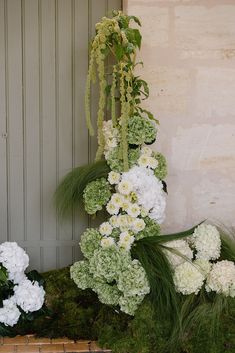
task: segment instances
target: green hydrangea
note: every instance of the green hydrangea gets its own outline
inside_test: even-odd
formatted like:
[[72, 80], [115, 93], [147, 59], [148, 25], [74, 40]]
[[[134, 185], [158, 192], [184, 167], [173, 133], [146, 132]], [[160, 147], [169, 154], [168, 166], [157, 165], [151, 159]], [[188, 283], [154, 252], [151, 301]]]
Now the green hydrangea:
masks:
[[137, 295], [140, 296], [148, 294], [150, 292], [150, 288], [146, 273], [144, 269], [138, 260], [133, 260], [131, 264], [125, 269], [120, 273], [118, 280], [117, 286], [119, 290], [123, 292], [125, 297], [133, 296]]
[[99, 232], [95, 229], [93, 228], [89, 228], [82, 234], [80, 244], [81, 250], [84, 256], [88, 259], [92, 257], [94, 253], [95, 250], [99, 248], [100, 244], [101, 236]]
[[77, 286], [83, 290], [88, 289], [86, 288], [91, 288], [93, 284], [93, 278], [89, 270], [89, 265], [88, 261], [77, 261], [79, 262], [75, 262], [70, 268], [70, 274], [72, 279], [73, 279]]
[[119, 228], [113, 228], [112, 232], [110, 236], [114, 238], [116, 240], [118, 240], [121, 232]]
[[118, 249], [115, 245], [111, 247], [96, 249], [93, 256], [90, 260], [90, 271], [94, 276], [96, 278], [100, 278], [101, 280], [105, 280], [110, 283], [118, 278], [120, 273], [131, 263], [131, 257], [129, 253]]
[[84, 199], [85, 209], [88, 214], [94, 214], [98, 211], [102, 209], [103, 206], [107, 204], [108, 201], [111, 196], [111, 189], [110, 185], [106, 180], [105, 178], [101, 178], [87, 184], [87, 185], [84, 191], [83, 197]]
[[[107, 163], [110, 167], [111, 170], [118, 172], [123, 172], [123, 161], [120, 157], [120, 147], [116, 147], [110, 152], [107, 159]], [[128, 152], [128, 156], [129, 166], [130, 168], [134, 166], [137, 162], [140, 156], [140, 149], [138, 148], [129, 148]]]
[[119, 303], [121, 311], [125, 312], [127, 314], [134, 316], [135, 312], [143, 300], [144, 298], [144, 296], [139, 296], [135, 295], [137, 296], [124, 297], [124, 296], [120, 298]]
[[166, 178], [167, 174], [167, 163], [166, 159], [162, 154], [157, 152], [153, 152], [153, 157], [157, 159], [158, 163], [158, 165], [156, 169], [154, 171], [155, 176], [160, 179], [162, 180]]
[[148, 217], [146, 217], [144, 218], [145, 224], [146, 224], [144, 229], [136, 234], [135, 236], [136, 240], [138, 240], [147, 237], [158, 235], [160, 235], [160, 233], [161, 229], [159, 224], [158, 224], [153, 220]]
[[133, 115], [135, 116], [130, 117], [128, 121], [128, 142], [129, 144], [140, 145], [145, 144], [143, 143], [149, 144], [153, 143], [156, 138], [157, 130], [153, 123], [149, 119], [141, 117], [142, 116]]
[[110, 305], [118, 305], [121, 294], [116, 285], [111, 285], [106, 283], [102, 281], [96, 281], [98, 280], [94, 281], [94, 284], [92, 289], [97, 293], [99, 299], [103, 304]]

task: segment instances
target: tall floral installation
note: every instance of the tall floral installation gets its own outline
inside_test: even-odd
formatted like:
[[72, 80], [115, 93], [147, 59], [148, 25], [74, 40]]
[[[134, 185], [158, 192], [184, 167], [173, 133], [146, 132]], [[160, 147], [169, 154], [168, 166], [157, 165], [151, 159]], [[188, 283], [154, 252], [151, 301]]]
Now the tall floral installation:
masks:
[[[160, 226], [164, 220], [167, 197], [167, 187], [166, 183], [167, 167], [164, 156], [150, 147], [157, 139], [159, 123], [150, 112], [143, 108], [142, 103], [149, 95], [148, 85], [141, 77], [135, 75], [135, 67], [143, 64], [136, 61], [137, 53], [141, 46], [140, 21], [134, 16], [128, 16], [120, 12], [114, 12], [112, 18], [104, 17], [96, 26], [96, 34], [91, 44], [90, 59], [86, 88], [85, 102], [87, 126], [92, 137], [97, 131], [98, 145], [95, 162], [76, 168], [69, 173], [58, 187], [55, 197], [58, 212], [63, 216], [68, 212], [83, 207], [92, 220], [99, 213], [103, 219], [97, 227], [89, 227], [81, 236], [80, 247], [84, 258], [68, 268], [42, 274], [45, 289], [34, 271], [25, 275], [25, 270], [28, 265], [28, 255], [14, 243], [3, 243], [0, 247], [0, 284], [2, 303], [0, 310], [1, 335], [24, 334], [30, 332], [49, 337], [67, 336], [74, 339], [98, 339], [101, 345], [111, 348], [114, 353], [202, 353], [235, 353], [235, 327], [234, 323], [235, 307], [235, 235], [229, 231], [204, 222], [184, 232], [162, 235]], [[93, 125], [90, 110], [90, 98], [91, 84], [97, 81], [99, 89], [99, 98], [96, 128]], [[27, 315], [37, 311], [41, 314], [28, 324], [29, 320], [23, 320]]]

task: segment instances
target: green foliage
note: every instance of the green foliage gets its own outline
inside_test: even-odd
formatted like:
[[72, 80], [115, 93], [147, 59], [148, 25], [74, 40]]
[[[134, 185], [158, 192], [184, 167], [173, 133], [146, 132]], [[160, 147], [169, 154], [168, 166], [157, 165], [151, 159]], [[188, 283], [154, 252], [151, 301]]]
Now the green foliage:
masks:
[[81, 203], [83, 199], [83, 193], [85, 188], [88, 183], [102, 177], [107, 177], [110, 169], [105, 161], [97, 162], [75, 168], [68, 174], [65, 177], [59, 185], [55, 193], [55, 202], [59, 215], [63, 216], [72, 211], [73, 209], [78, 207]]
[[[235, 311], [234, 299], [220, 298], [213, 305], [212, 298], [206, 297], [200, 298], [196, 296], [192, 297], [181, 297], [181, 310], [186, 320], [183, 324], [186, 329], [184, 335], [180, 334], [180, 339], [174, 349], [168, 347], [172, 331], [172, 324], [167, 315], [161, 315], [151, 303], [147, 296], [136, 312], [134, 317], [125, 314], [113, 307], [101, 304], [95, 293], [88, 290], [79, 290], [74, 282], [70, 277], [69, 268], [51, 271], [43, 274], [45, 285], [48, 310], [44, 315], [37, 318], [33, 322], [26, 321], [18, 324], [12, 328], [0, 328], [0, 335], [5, 336], [13, 336], [20, 334], [36, 333], [39, 337], [59, 337], [66, 336], [73, 339], [98, 339], [101, 346], [112, 349], [112, 353], [167, 353], [171, 352], [184, 353], [235, 353], [235, 327], [234, 323]], [[209, 335], [211, 328], [212, 315], [218, 318], [219, 307], [226, 307], [218, 321], [220, 325], [217, 336], [215, 345]], [[195, 309], [199, 300], [203, 305], [198, 312], [187, 310]], [[199, 331], [194, 330], [197, 320], [202, 321]], [[202, 315], [203, 310], [206, 315]]]

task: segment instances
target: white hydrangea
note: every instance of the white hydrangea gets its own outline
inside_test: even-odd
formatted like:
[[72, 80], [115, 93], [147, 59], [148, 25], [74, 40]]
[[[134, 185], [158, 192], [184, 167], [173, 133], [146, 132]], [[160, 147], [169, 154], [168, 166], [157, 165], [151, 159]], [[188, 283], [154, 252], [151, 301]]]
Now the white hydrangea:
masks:
[[99, 231], [101, 234], [102, 235], [106, 236], [111, 234], [112, 233], [112, 229], [113, 229], [110, 223], [108, 222], [104, 222], [100, 225], [99, 230]]
[[36, 281], [32, 283], [30, 280], [26, 279], [27, 280], [24, 280], [14, 287], [14, 295], [16, 303], [19, 306], [27, 313], [29, 312], [33, 312], [38, 310], [42, 307], [44, 302], [45, 292], [42, 286], [39, 286], [39, 283]]
[[164, 251], [169, 261], [173, 268], [183, 263], [188, 260], [192, 260], [193, 258], [193, 252], [185, 240], [181, 239], [177, 240], [176, 240], [164, 243], [164, 247], [165, 246], [172, 249], [173, 250], [169, 250], [165, 249]]
[[198, 267], [199, 271], [207, 277], [207, 276], [210, 272], [212, 265], [212, 263], [207, 260], [203, 259], [197, 259], [192, 263]]
[[114, 185], [119, 183], [121, 177], [120, 173], [112, 171], [110, 172], [109, 172], [108, 176], [108, 180], [111, 185]]
[[0, 323], [2, 323], [7, 326], [13, 326], [17, 323], [19, 319], [21, 314], [15, 303], [14, 297], [12, 297], [9, 299], [3, 300], [3, 306], [4, 307], [0, 308]]
[[174, 282], [176, 289], [176, 291], [181, 293], [185, 295], [188, 295], [194, 293], [194, 294], [198, 294], [203, 284], [205, 277], [193, 264], [187, 261], [186, 261], [175, 268], [175, 271], [173, 277]]
[[115, 245], [115, 240], [111, 237], [105, 237], [101, 239], [101, 247], [105, 248], [110, 247]]
[[214, 291], [218, 293], [220, 293], [226, 296], [228, 296], [235, 297], [235, 265], [232, 261], [224, 260], [213, 264], [212, 269], [208, 276], [206, 284], [206, 289], [209, 293], [209, 291]]
[[120, 234], [118, 245], [119, 247], [125, 249], [127, 251], [129, 251], [135, 239], [134, 238], [128, 231], [125, 231]]
[[216, 227], [211, 225], [204, 224], [200, 224], [195, 230], [192, 238], [193, 244], [197, 252], [196, 257], [198, 258], [202, 258], [208, 260], [215, 260], [219, 258], [220, 254], [221, 246], [221, 242], [220, 235]]
[[9, 278], [12, 281], [16, 284], [20, 282], [20, 281], [24, 279], [24, 272], [27, 267], [28, 267], [29, 263], [29, 258], [25, 251], [20, 247], [18, 246], [16, 242], [5, 242], [0, 245], [0, 263], [6, 268], [8, 272]]
[[148, 216], [159, 224], [163, 222], [165, 215], [165, 208], [166, 204], [165, 195], [163, 189], [163, 184], [159, 179], [154, 176], [153, 170], [137, 166], [133, 166], [129, 171], [122, 174], [122, 179], [121, 183], [129, 183], [132, 187], [132, 191], [134, 191], [137, 196], [138, 204], [148, 212]]

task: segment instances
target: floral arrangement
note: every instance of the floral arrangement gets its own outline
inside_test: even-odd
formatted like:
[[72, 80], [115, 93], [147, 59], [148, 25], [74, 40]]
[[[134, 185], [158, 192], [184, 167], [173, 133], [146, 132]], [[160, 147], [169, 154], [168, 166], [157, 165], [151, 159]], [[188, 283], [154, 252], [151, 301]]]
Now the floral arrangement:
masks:
[[[71, 277], [81, 290], [90, 289], [96, 293], [101, 303], [111, 306], [116, 310], [134, 316], [147, 294], [156, 310], [156, 315], [167, 316], [173, 325], [171, 338], [168, 343], [172, 349], [189, 328], [196, 330], [204, 319], [211, 317], [211, 327], [215, 327], [226, 307], [230, 298], [235, 296], [235, 251], [234, 240], [226, 236], [214, 226], [204, 223], [184, 232], [162, 236], [160, 226], [165, 217], [167, 186], [164, 180], [167, 174], [166, 160], [162, 154], [151, 149], [150, 145], [156, 141], [159, 122], [152, 114], [141, 106], [142, 101], [149, 96], [148, 84], [133, 72], [135, 68], [140, 63], [136, 62], [136, 54], [141, 45], [141, 35], [138, 29], [130, 27], [133, 20], [136, 26], [141, 25], [137, 17], [125, 15], [121, 12], [114, 12], [112, 19], [105, 17], [96, 26], [96, 35], [91, 45], [90, 62], [87, 79], [85, 103], [87, 123], [90, 134], [94, 135], [90, 111], [90, 84], [98, 78], [100, 95], [97, 118], [98, 149], [95, 162], [87, 166], [78, 167], [68, 174], [59, 186], [56, 192], [57, 208], [62, 214], [82, 204], [89, 215], [95, 217], [98, 212], [103, 211], [104, 221], [96, 228], [89, 228], [82, 234], [80, 244], [84, 259], [73, 264], [70, 269]], [[108, 65], [108, 57], [112, 57], [112, 66]], [[118, 115], [117, 102], [121, 108]], [[105, 112], [109, 109], [110, 114]]]
[[[35, 273], [33, 272], [25, 275], [25, 271], [29, 264], [29, 258], [25, 251], [14, 242], [5, 242], [0, 245], [0, 322], [0, 326], [12, 326], [16, 325], [21, 317], [28, 318], [34, 313], [40, 310], [44, 303], [45, 292], [42, 285], [38, 281], [33, 279]], [[2, 327], [0, 327], [1, 332]]]

